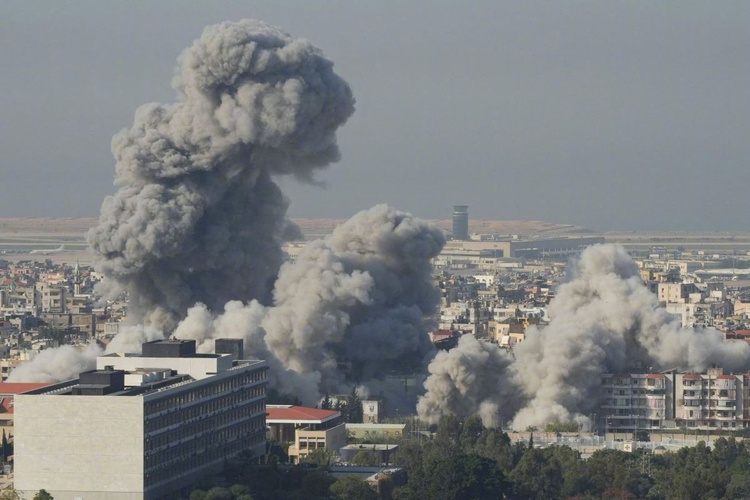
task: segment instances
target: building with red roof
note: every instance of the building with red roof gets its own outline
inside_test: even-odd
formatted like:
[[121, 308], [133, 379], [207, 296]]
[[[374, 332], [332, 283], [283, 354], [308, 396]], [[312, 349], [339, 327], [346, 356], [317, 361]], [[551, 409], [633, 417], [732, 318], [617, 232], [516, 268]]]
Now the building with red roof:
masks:
[[316, 449], [324, 449], [338, 454], [340, 449], [346, 445], [346, 429], [342, 414], [338, 411], [291, 405], [266, 405], [266, 422], [268, 429], [268, 437], [282, 443], [289, 443], [288, 453], [291, 461], [297, 463], [308, 454]]
[[53, 384], [50, 383], [0, 383], [0, 427], [7, 437], [9, 438], [14, 434], [13, 430], [14, 402], [14, 396], [20, 394], [30, 391], [43, 388]]

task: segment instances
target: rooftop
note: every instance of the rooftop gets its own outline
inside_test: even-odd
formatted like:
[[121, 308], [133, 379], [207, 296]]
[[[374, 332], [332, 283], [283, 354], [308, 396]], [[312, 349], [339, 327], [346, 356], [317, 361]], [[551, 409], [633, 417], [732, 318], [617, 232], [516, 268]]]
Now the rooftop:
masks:
[[315, 408], [289, 405], [266, 405], [267, 416], [266, 423], [289, 423], [293, 422], [316, 423], [322, 423], [340, 416], [340, 412], [333, 410], [327, 410]]

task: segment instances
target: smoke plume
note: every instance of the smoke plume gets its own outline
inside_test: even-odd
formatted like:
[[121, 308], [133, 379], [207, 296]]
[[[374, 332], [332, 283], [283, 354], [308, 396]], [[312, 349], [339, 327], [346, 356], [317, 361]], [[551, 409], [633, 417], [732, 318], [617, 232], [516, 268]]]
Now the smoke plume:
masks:
[[181, 55], [173, 84], [179, 100], [171, 105], [147, 104], [137, 109], [133, 126], [117, 134], [112, 141], [118, 191], [103, 202], [99, 225], [88, 233], [88, 241], [97, 258], [96, 268], [130, 296], [129, 320], [169, 331], [186, 315], [188, 307], [199, 302], [216, 311], [231, 300], [268, 302], [272, 285], [283, 259], [280, 244], [285, 234], [294, 233], [286, 217], [287, 201], [272, 177], [284, 174], [311, 181], [315, 171], [340, 158], [334, 132], [352, 114], [354, 101], [348, 84], [333, 72], [333, 65], [315, 46], [260, 22], [247, 20], [207, 27], [200, 38]]
[[[95, 255], [95, 268], [106, 276], [98, 292], [114, 298], [124, 291], [129, 295], [128, 323], [137, 327], [123, 329], [111, 346], [139, 352], [141, 342], [167, 335], [197, 302], [216, 312], [233, 300], [270, 303], [273, 284], [283, 259], [281, 240], [299, 235], [299, 230], [286, 218], [287, 202], [273, 177], [289, 174], [302, 181], [314, 181], [316, 171], [339, 159], [335, 132], [354, 112], [354, 100], [348, 84], [333, 71], [333, 63], [311, 44], [258, 21], [246, 20], [207, 27], [200, 38], [181, 54], [173, 83], [178, 99], [172, 104], [146, 104], [136, 111], [133, 126], [115, 135], [111, 146], [116, 161], [115, 194], [103, 201], [99, 224], [88, 233], [87, 240]], [[33, 361], [25, 370], [26, 376], [47, 370]], [[68, 378], [68, 372], [46, 373], [48, 379]], [[95, 353], [88, 357], [88, 368], [94, 364]], [[48, 351], [42, 359], [53, 357], [55, 351]]]
[[[426, 382], [427, 392], [420, 402], [420, 414], [432, 422], [441, 414], [464, 414], [470, 410], [462, 409], [445, 395], [466, 394], [463, 372], [474, 370], [473, 376], [483, 380], [498, 376], [496, 390], [499, 395], [510, 394], [511, 407], [520, 400], [520, 409], [513, 418], [512, 426], [516, 429], [540, 427], [553, 422], [583, 421], [599, 405], [601, 376], [606, 373], [656, 371], [674, 368], [692, 371], [702, 371], [714, 364], [736, 371], [750, 369], [750, 346], [743, 342], [725, 342], [721, 333], [712, 329], [684, 329], [658, 303], [656, 296], [643, 285], [636, 265], [623, 248], [615, 245], [596, 245], [585, 250], [573, 267], [570, 281], [560, 286], [549, 308], [550, 323], [544, 328], [531, 327], [526, 334], [526, 340], [514, 348], [515, 361], [510, 365], [494, 362], [470, 362], [465, 360], [478, 348], [472, 343], [462, 342], [451, 356], [437, 356], [430, 366], [431, 375]], [[461, 400], [461, 404], [471, 408], [470, 413], [479, 411], [488, 402], [504, 403], [479, 392]], [[445, 373], [456, 373], [450, 383], [446, 381]], [[490, 344], [484, 344], [483, 350], [500, 349]]]
[[433, 284], [430, 260], [441, 251], [445, 238], [438, 229], [410, 215], [381, 204], [356, 215], [335, 230], [329, 238], [307, 244], [295, 262], [284, 265], [275, 284], [273, 306], [264, 308], [254, 300], [248, 304], [232, 303], [222, 315], [214, 316], [203, 306], [193, 307], [174, 333], [179, 338], [195, 338], [204, 352], [213, 349], [213, 339], [225, 336], [240, 336], [245, 339], [246, 351], [272, 362], [272, 382], [279, 389], [297, 394], [308, 403], [314, 403], [323, 392], [341, 391], [356, 381], [364, 392], [376, 392], [388, 368], [417, 369], [434, 350], [426, 333], [434, 325], [426, 319], [435, 314], [440, 296]]
[[451, 414], [462, 418], [478, 413], [486, 427], [497, 427], [501, 418], [508, 418], [513, 415], [515, 399], [513, 386], [508, 379], [510, 366], [513, 360], [510, 354], [491, 343], [478, 340], [470, 335], [464, 335], [459, 339], [458, 346], [448, 351], [439, 351], [427, 368], [430, 374], [424, 385], [426, 393], [418, 402], [417, 411], [422, 419], [435, 424], [442, 415]]

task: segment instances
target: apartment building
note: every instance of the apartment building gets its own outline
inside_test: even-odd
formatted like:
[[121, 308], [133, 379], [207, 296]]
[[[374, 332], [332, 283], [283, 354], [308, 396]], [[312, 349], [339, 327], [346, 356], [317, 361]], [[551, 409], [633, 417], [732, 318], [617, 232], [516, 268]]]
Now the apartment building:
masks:
[[79, 374], [79, 378], [15, 396], [15, 488], [28, 498], [43, 487], [59, 500], [87, 500], [154, 499], [178, 494], [207, 475], [220, 471], [225, 460], [242, 451], [249, 451], [259, 457], [265, 452], [265, 433], [266, 363], [258, 360], [237, 360], [230, 354], [195, 354], [195, 341], [164, 340], [143, 344], [143, 355], [119, 354], [98, 357], [97, 369]]
[[638, 374], [607, 374], [602, 379], [602, 386], [603, 396], [599, 414], [602, 418], [600, 425], [606, 431], [611, 431], [664, 428], [666, 420], [673, 419], [673, 379], [665, 374], [640, 373]]
[[750, 427], [750, 374], [725, 374], [722, 369], [711, 369], [704, 373], [649, 373], [607, 374], [602, 377], [602, 402], [598, 410], [597, 426], [601, 432], [627, 432], [639, 430], [682, 429], [737, 429]]
[[675, 419], [681, 422], [681, 426], [689, 427], [728, 428], [732, 429], [745, 426], [743, 407], [747, 407], [743, 398], [744, 389], [750, 379], [750, 375], [740, 375], [724, 374], [722, 370], [716, 369], [703, 374], [675, 374], [676, 399], [677, 403]]

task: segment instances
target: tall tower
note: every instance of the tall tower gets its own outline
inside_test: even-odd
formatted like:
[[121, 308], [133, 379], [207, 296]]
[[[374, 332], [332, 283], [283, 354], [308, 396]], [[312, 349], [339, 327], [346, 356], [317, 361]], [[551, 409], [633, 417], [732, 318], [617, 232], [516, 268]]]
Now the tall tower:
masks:
[[74, 269], [74, 296], [78, 297], [81, 293], [81, 284], [82, 284], [80, 268], [79, 263], [77, 262]]
[[452, 239], [455, 240], [469, 240], [468, 223], [468, 205], [454, 205], [453, 210], [453, 216]]

